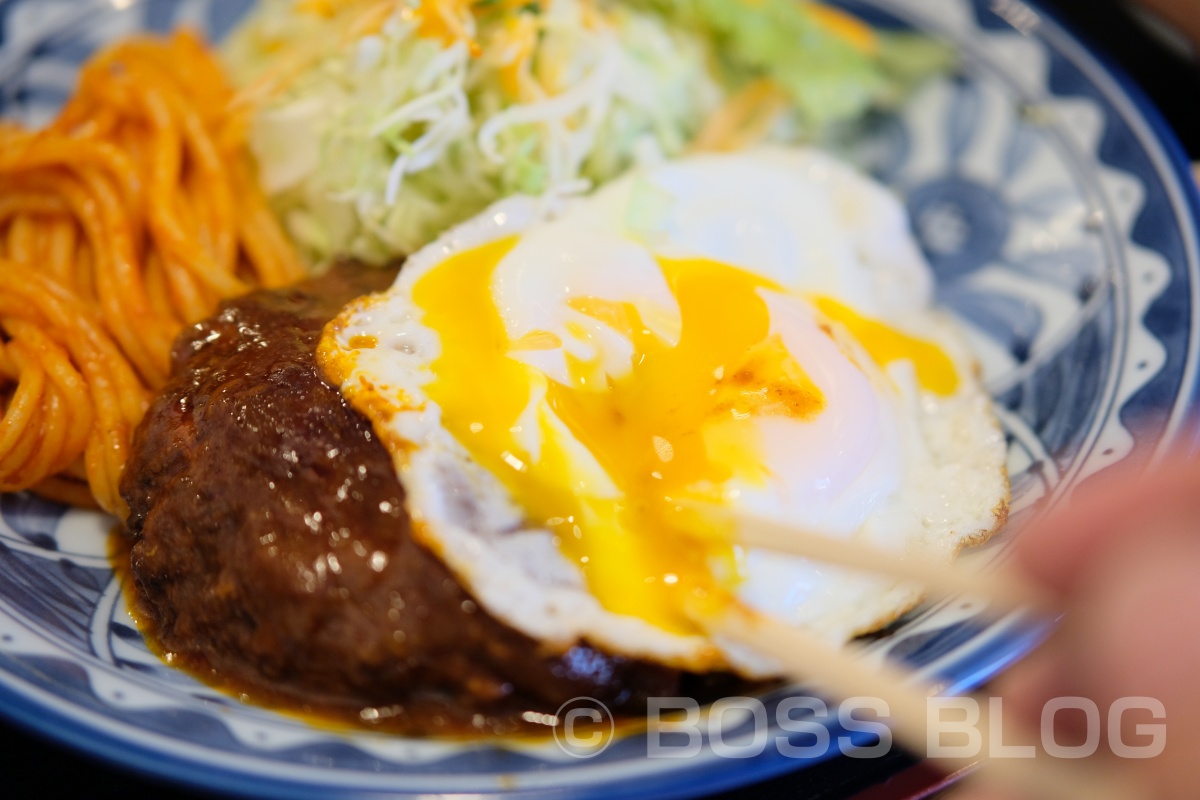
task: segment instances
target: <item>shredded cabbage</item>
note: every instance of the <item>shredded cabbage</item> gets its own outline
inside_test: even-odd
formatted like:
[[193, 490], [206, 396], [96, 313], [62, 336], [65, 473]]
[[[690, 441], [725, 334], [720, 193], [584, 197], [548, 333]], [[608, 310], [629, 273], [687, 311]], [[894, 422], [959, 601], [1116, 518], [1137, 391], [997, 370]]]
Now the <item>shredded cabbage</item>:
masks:
[[[801, 0], [550, 0], [339, 0], [263, 0], [225, 47], [226, 62], [249, 99], [252, 147], [258, 159], [264, 188], [293, 237], [314, 265], [344, 254], [379, 263], [411, 252], [503, 196], [520, 193], [554, 198], [612, 179], [636, 162], [680, 155], [716, 118], [735, 128], [745, 122], [737, 113], [760, 112], [767, 136], [782, 140], [811, 139], [827, 126], [896, 99], [912, 81], [946, 65], [946, 50], [928, 41], [879, 34], [836, 12]], [[766, 107], [749, 89], [774, 86], [786, 102]]]

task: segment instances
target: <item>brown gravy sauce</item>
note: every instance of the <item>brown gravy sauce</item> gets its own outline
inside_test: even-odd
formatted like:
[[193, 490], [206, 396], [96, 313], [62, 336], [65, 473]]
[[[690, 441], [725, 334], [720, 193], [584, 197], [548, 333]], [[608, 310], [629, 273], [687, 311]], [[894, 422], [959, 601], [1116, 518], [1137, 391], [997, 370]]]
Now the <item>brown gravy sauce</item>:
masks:
[[620, 717], [641, 719], [649, 696], [690, 696], [702, 702], [755, 689], [730, 675], [701, 676], [608, 654], [580, 642], [565, 652], [553, 652], [488, 615], [437, 558], [415, 542], [391, 459], [366, 422], [320, 375], [313, 356], [323, 328], [350, 299], [390, 286], [395, 274], [345, 263], [323, 277], [288, 289], [257, 292], [227, 304], [221, 312], [184, 333], [175, 347], [172, 380], [153, 404], [137, 432], [121, 486], [131, 510], [126, 532], [114, 546], [114, 562], [130, 597], [130, 609], [151, 648], [167, 662], [246, 702], [296, 715], [327, 728], [367, 728], [413, 736], [545, 735], [548, 716], [573, 697], [594, 697]]

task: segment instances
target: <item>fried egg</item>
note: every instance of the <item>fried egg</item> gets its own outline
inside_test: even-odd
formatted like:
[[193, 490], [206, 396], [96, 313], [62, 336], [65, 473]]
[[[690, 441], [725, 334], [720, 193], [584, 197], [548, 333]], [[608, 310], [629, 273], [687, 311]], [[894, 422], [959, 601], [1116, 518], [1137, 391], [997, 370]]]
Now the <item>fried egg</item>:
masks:
[[696, 156], [635, 172], [587, 196], [557, 204], [523, 196], [503, 201], [411, 257], [390, 291], [352, 303], [327, 329], [318, 354], [324, 370], [388, 446], [405, 491], [415, 531], [492, 615], [557, 651], [584, 640], [609, 651], [696, 671], [731, 668], [754, 678], [778, 673], [770, 657], [711, 639], [698, 617], [732, 603], [840, 642], [885, 625], [920, 600], [920, 588], [740, 543], [755, 524], [860, 542], [904, 557], [950, 561], [964, 544], [981, 541], [1004, 521], [1008, 499], [1004, 439], [956, 323], [932, 307], [933, 279], [898, 200], [888, 190], [818, 150], [765, 148], [744, 153]]

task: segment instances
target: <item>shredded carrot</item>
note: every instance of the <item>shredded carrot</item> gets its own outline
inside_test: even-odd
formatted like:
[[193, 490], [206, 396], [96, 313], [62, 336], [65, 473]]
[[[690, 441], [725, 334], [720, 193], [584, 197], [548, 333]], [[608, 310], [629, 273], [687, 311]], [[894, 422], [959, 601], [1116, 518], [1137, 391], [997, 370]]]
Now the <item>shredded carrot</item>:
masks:
[[877, 54], [879, 47], [878, 37], [870, 26], [848, 13], [821, 3], [812, 2], [807, 8], [815, 20], [830, 33], [845, 41], [864, 54], [870, 56]]
[[742, 149], [762, 140], [768, 133], [788, 103], [787, 95], [781, 88], [767, 78], [754, 81], [732, 96], [711, 116], [693, 142], [691, 149], [698, 152], [711, 151], [725, 152]]

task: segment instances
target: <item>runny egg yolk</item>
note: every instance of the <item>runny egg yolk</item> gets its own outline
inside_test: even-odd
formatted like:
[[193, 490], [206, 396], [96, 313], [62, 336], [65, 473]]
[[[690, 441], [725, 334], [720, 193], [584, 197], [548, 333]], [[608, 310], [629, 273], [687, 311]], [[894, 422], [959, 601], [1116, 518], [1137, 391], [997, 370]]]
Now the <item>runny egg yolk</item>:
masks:
[[[555, 382], [536, 369], [509, 356], [517, 349], [557, 349], [562, 339], [550, 331], [536, 332], [511, 342], [492, 292], [493, 272], [518, 240], [508, 239], [455, 255], [418, 280], [412, 296], [442, 345], [425, 392], [441, 409], [443, 425], [482, 466], [500, 479], [532, 523], [554, 532], [563, 555], [580, 565], [593, 595], [609, 611], [639, 617], [666, 631], [683, 634], [699, 632], [688, 611], [730, 594], [742, 573], [732, 524], [705, 513], [703, 508], [730, 502], [729, 481], [761, 486], [772, 477], [762, 459], [758, 420], [772, 415], [807, 422], [828, 411], [825, 396], [771, 328], [771, 317], [762, 293], [783, 291], [766, 280], [740, 269], [704, 259], [657, 260], [680, 309], [680, 340], [670, 344], [647, 328], [634, 304], [597, 298], [574, 298], [567, 305], [623, 334], [633, 345], [632, 369], [619, 379], [607, 375], [595, 364], [568, 357], [570, 384]], [[916, 359], [947, 360], [936, 348], [830, 304], [830, 315], [854, 333], [879, 337], [887, 343], [864, 348], [874, 357], [889, 358], [904, 351]], [[541, 447], [529, 452], [527, 425], [537, 425]], [[917, 373], [945, 382], [941, 367]]]
[[895, 330], [881, 322], [864, 317], [849, 307], [831, 298], [819, 297], [813, 302], [826, 317], [843, 325], [852, 336], [860, 343], [875, 362], [884, 366], [894, 361], [905, 360], [912, 362], [920, 385], [928, 391], [941, 396], [952, 396], [959, 388], [958, 373], [953, 361], [937, 345]]

